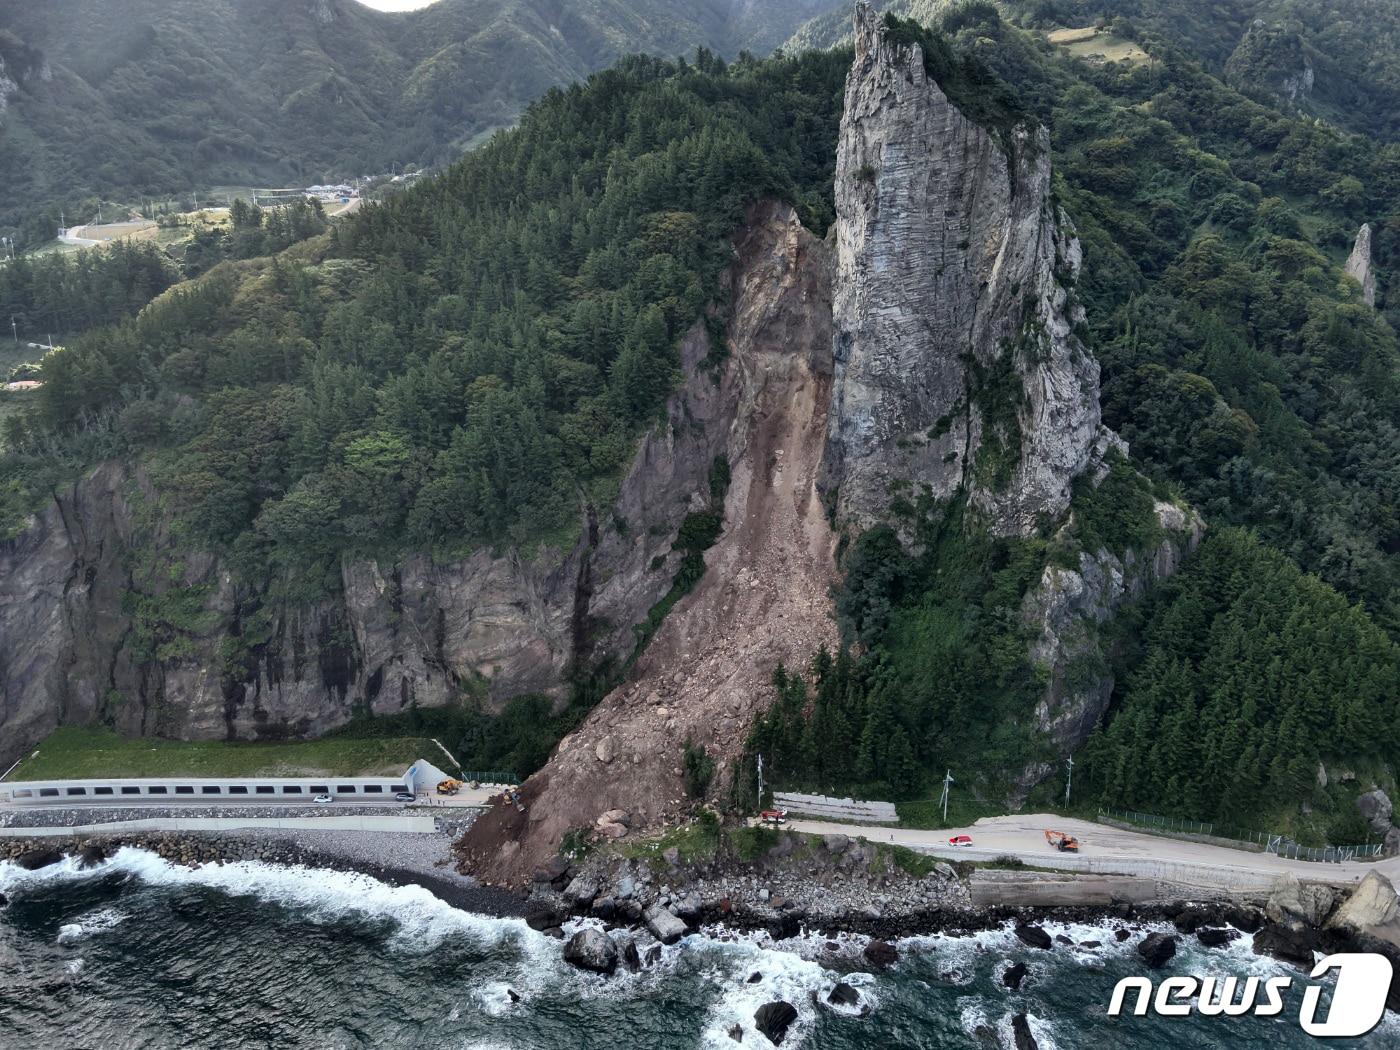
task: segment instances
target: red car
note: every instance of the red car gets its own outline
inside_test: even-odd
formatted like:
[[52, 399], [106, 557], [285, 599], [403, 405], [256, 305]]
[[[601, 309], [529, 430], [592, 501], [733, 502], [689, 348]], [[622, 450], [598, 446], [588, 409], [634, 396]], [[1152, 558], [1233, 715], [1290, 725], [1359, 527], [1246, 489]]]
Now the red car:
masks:
[[950, 846], [957, 847], [970, 847], [974, 844], [970, 836], [964, 834], [951, 837], [948, 841]]
[[782, 824], [786, 822], [787, 815], [786, 811], [775, 809], [762, 811], [760, 814], [761, 821], [766, 824]]

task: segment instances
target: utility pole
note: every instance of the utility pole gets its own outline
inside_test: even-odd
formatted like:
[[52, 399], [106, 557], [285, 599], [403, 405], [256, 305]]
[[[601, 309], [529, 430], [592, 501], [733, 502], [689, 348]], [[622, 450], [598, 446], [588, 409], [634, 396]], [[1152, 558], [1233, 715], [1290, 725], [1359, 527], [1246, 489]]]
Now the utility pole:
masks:
[[950, 785], [955, 782], [951, 775], [951, 771], [947, 770], [945, 775], [940, 803], [942, 808], [942, 817], [945, 824], [947, 820], [947, 809]]
[[15, 345], [18, 346], [19, 342], [17, 332], [17, 322], [12, 314], [11, 321], [12, 329]]
[[763, 762], [761, 754], [756, 757], [757, 774], [758, 796], [758, 803], [761, 808], [764, 795]]
[[1068, 807], [1070, 800], [1074, 762], [1072, 756], [1066, 758], [1067, 770], [1067, 780], [1065, 796], [1065, 805]]

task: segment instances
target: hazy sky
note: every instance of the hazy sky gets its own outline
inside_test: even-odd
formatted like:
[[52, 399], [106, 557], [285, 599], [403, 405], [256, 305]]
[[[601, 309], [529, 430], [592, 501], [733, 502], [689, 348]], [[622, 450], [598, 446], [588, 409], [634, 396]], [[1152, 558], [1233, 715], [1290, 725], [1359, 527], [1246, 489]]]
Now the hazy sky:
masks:
[[428, 6], [437, 0], [360, 0], [360, 2], [370, 7], [386, 11], [401, 11], [412, 10]]

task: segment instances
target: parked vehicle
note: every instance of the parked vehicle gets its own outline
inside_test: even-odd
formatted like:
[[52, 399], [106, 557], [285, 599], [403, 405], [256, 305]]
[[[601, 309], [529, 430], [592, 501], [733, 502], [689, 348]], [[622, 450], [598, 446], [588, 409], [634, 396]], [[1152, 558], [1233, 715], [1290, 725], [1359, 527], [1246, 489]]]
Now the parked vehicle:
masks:
[[963, 834], [950, 837], [948, 841], [950, 846], [962, 848], [963, 847], [970, 847], [974, 844], [972, 839], [969, 835]]
[[787, 811], [779, 809], [773, 809], [771, 810], [765, 810], [760, 813], [760, 818], [763, 823], [769, 825], [780, 825], [786, 823], [787, 817]]
[[330, 804], [334, 802], [334, 798], [329, 794], [319, 794], [313, 798], [313, 802], [317, 804]]
[[463, 785], [462, 781], [450, 778], [442, 781], [437, 784], [436, 789], [437, 793], [444, 796], [455, 795], [460, 791]]
[[395, 798], [398, 801], [406, 803], [410, 803], [416, 801], [416, 795], [411, 792], [404, 791], [396, 793]]

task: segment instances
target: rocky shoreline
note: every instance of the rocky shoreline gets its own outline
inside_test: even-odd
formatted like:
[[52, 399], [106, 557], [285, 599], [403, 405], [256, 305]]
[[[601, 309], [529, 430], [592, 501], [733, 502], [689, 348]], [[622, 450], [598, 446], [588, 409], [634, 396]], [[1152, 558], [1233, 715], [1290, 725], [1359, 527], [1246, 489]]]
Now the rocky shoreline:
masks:
[[[164, 833], [0, 841], [0, 859], [36, 870], [75, 856], [82, 867], [100, 865], [123, 845], [143, 849], [182, 866], [248, 861], [359, 872], [393, 885], [418, 885], [458, 909], [499, 917], [521, 917], [532, 928], [561, 940], [564, 961], [599, 974], [645, 968], [660, 956], [660, 947], [697, 931], [718, 937], [765, 933], [776, 945], [796, 937], [827, 938], [825, 952], [875, 971], [898, 962], [901, 938], [933, 934], [964, 936], [1010, 927], [1023, 944], [1049, 952], [1072, 946], [1067, 936], [1047, 933], [1046, 923], [1085, 924], [1104, 928], [1103, 940], [1131, 941], [1147, 970], [1164, 966], [1188, 937], [1211, 949], [1251, 937], [1253, 950], [1309, 971], [1316, 952], [1377, 951], [1389, 956], [1400, 974], [1400, 906], [1390, 882], [1375, 872], [1349, 893], [1283, 876], [1267, 896], [1257, 900], [1213, 901], [1172, 900], [1038, 907], [974, 906], [968, 887], [981, 870], [976, 865], [911, 860], [877, 844], [835, 835], [817, 839], [786, 833], [758, 857], [718, 854], [687, 862], [675, 846], [633, 857], [603, 850], [572, 862], [560, 856], [536, 872], [532, 887], [523, 892], [485, 886], [452, 868], [450, 828], [440, 835], [412, 836], [325, 832]], [[1389, 1008], [1400, 1013], [1399, 981], [1389, 996]]]
[[55, 864], [70, 856], [84, 867], [98, 866], [123, 846], [150, 851], [170, 863], [191, 867], [214, 863], [253, 862], [361, 873], [393, 886], [418, 885], [457, 909], [501, 918], [522, 916], [526, 908], [519, 895], [481, 884], [454, 871], [448, 851], [453, 839], [452, 829], [438, 835], [412, 835], [366, 832], [348, 833], [309, 828], [305, 831], [161, 832], [0, 840], [0, 862], [12, 861], [32, 871]]

